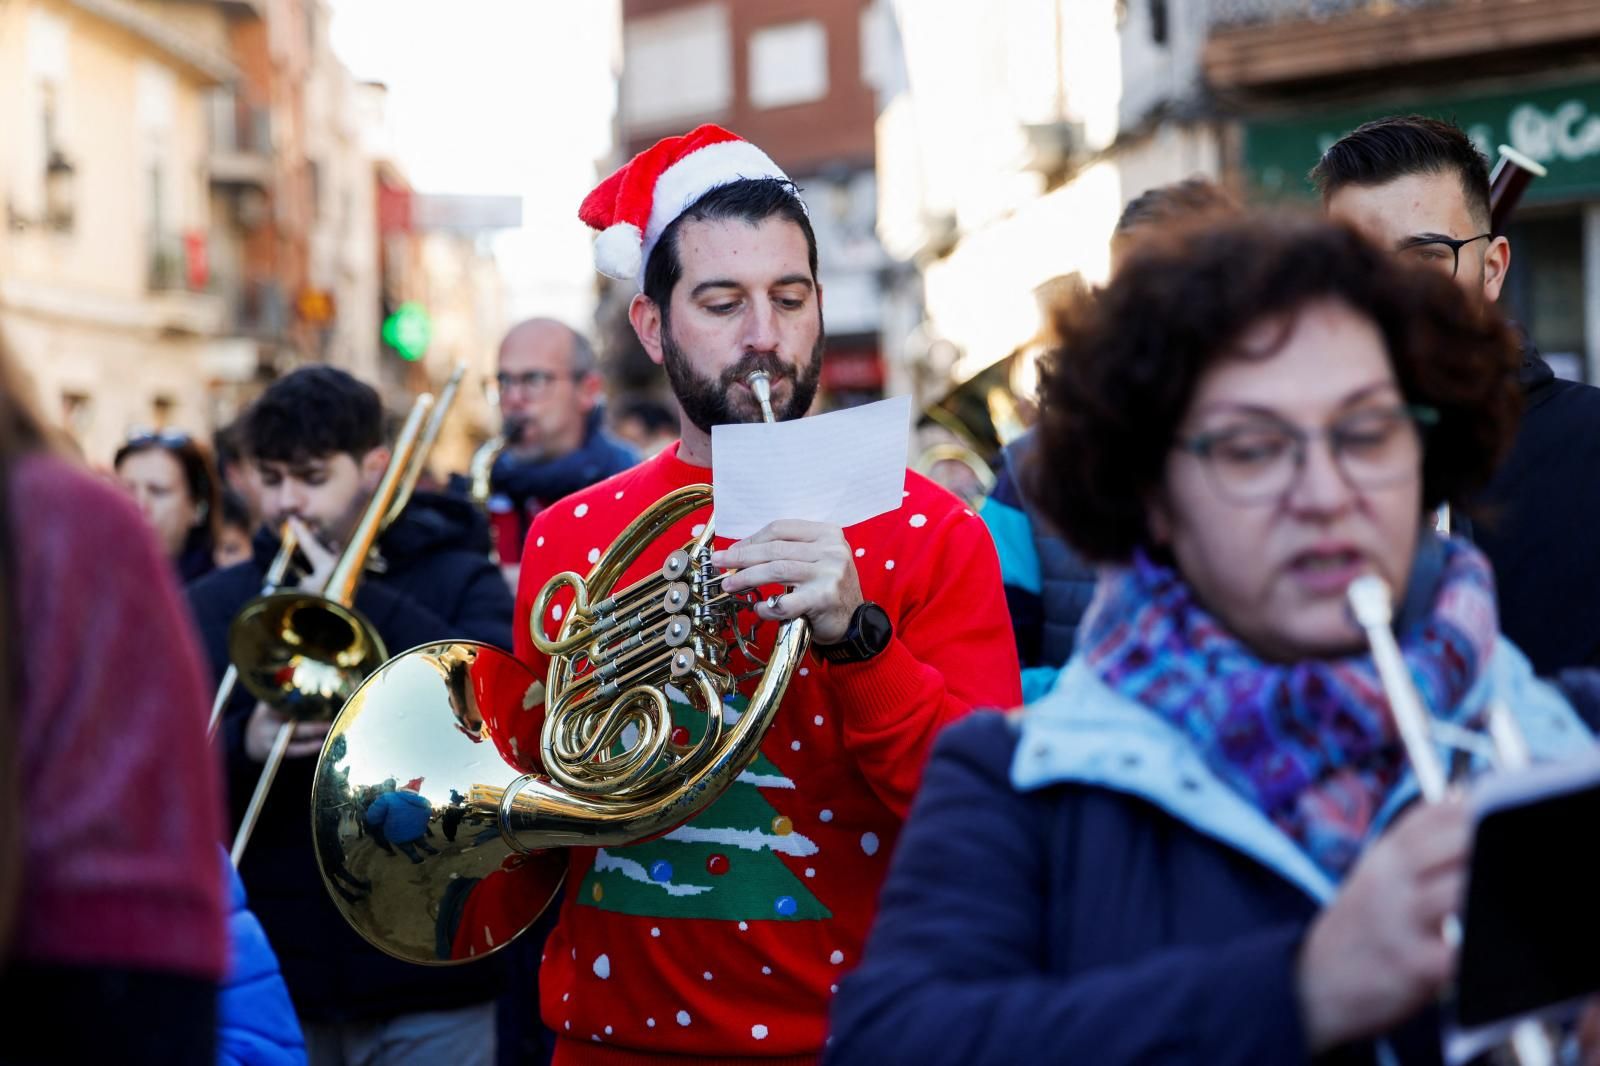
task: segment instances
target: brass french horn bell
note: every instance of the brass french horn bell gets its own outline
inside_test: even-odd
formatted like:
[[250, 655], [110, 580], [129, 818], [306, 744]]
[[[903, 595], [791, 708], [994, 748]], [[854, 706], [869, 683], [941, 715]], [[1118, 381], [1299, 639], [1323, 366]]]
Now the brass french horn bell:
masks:
[[[533, 641], [551, 661], [543, 683], [515, 657], [473, 641], [423, 645], [385, 664], [351, 697], [331, 729], [316, 771], [313, 824], [318, 859], [335, 904], [363, 937], [392, 956], [419, 963], [449, 966], [494, 952], [532, 924], [558, 891], [569, 846], [620, 846], [666, 834], [714, 802], [754, 760], [809, 640], [804, 620], [783, 621], [764, 661], [755, 645], [755, 627], [745, 615], [759, 599], [755, 593], [728, 594], [711, 560], [712, 524], [672, 551], [659, 542], [674, 526], [711, 504], [710, 485], [676, 489], [636, 518], [585, 575], [557, 573], [540, 591], [530, 616]], [[410, 815], [406, 841], [388, 839], [405, 857], [380, 855], [381, 845], [365, 833], [364, 813], [388, 791], [412, 793], [381, 801]], [[574, 597], [553, 640], [543, 629], [554, 600], [565, 589]], [[652, 573], [622, 588], [621, 582], [652, 549], [666, 554]], [[728, 707], [742, 681], [760, 677], [742, 714]], [[770, 420], [770, 394], [764, 374], [750, 384]]]

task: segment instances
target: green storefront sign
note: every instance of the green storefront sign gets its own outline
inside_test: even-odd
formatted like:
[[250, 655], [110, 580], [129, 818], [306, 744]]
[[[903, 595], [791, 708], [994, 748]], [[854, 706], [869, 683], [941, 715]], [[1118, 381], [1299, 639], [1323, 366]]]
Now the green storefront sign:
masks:
[[1340, 111], [1248, 122], [1245, 126], [1244, 166], [1261, 194], [1303, 196], [1311, 192], [1305, 176], [1326, 148], [1359, 124], [1385, 115], [1414, 112], [1451, 120], [1462, 126], [1493, 162], [1500, 144], [1507, 144], [1547, 166], [1549, 175], [1530, 184], [1524, 202], [1547, 202], [1600, 197], [1600, 80], [1587, 80], [1506, 93], [1424, 97], [1398, 102], [1394, 100]]

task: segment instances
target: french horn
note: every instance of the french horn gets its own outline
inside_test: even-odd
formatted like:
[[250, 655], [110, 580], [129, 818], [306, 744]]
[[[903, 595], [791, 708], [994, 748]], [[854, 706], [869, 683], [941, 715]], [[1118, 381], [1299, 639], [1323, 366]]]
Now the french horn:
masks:
[[[713, 502], [709, 484], [676, 489], [637, 517], [584, 575], [564, 571], [542, 586], [528, 620], [533, 642], [550, 660], [542, 680], [517, 658], [480, 642], [451, 641], [422, 645], [384, 664], [353, 694], [331, 727], [314, 780], [313, 825], [318, 861], [336, 907], [366, 940], [399, 959], [429, 965], [454, 965], [498, 951], [533, 923], [558, 893], [567, 863], [565, 848], [623, 846], [666, 834], [712, 804], [754, 760], [809, 642], [809, 624], [799, 619], [780, 622], [770, 651], [756, 647], [755, 592], [728, 594], [712, 561], [712, 521], [669, 552], [661, 542], [674, 527]], [[364, 830], [365, 809], [389, 790], [413, 794], [392, 800], [417, 813], [412, 841], [385, 840], [407, 852], [408, 862], [397, 862]], [[759, 372], [748, 380], [767, 421], [773, 421], [767, 376]], [[742, 712], [731, 699], [751, 680], [756, 686]], [[645, 576], [623, 585], [656, 550]], [[557, 635], [547, 635], [545, 619], [560, 618]], [[352, 893], [346, 886], [367, 881], [371, 889]], [[556, 611], [568, 591], [572, 604]]]

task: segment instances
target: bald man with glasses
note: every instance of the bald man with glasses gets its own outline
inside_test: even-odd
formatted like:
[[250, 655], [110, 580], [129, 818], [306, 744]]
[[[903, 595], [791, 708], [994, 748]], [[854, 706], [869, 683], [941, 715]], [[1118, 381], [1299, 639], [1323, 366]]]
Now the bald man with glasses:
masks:
[[490, 517], [501, 562], [513, 566], [519, 563], [531, 518], [557, 500], [636, 464], [639, 458], [627, 446], [607, 435], [603, 428], [603, 386], [593, 348], [583, 336], [559, 321], [536, 317], [513, 326], [500, 345], [496, 380], [506, 447], [497, 460], [491, 475]]

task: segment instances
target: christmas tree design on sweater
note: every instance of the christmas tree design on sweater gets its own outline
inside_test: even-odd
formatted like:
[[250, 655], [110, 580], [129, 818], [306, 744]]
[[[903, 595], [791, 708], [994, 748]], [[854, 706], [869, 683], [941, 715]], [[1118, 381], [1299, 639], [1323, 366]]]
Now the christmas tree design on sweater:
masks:
[[[610, 912], [649, 917], [701, 919], [802, 921], [831, 918], [831, 912], [814, 896], [779, 857], [804, 858], [818, 854], [818, 847], [770, 804], [762, 792], [767, 789], [795, 789], [794, 783], [762, 753], [712, 805], [690, 822], [655, 840], [618, 848], [598, 848], [593, 865], [579, 890], [578, 903]], [[704, 716], [676, 700], [672, 705], [674, 722], [696, 739], [703, 730]], [[730, 725], [748, 702], [742, 695], [731, 701], [725, 714]]]

